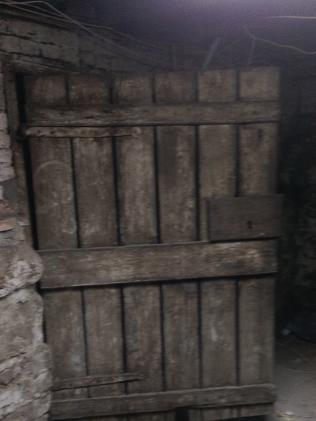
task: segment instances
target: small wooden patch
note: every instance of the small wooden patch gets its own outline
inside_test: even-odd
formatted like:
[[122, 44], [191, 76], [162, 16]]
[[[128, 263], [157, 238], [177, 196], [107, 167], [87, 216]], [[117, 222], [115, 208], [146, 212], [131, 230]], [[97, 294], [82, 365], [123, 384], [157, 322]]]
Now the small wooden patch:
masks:
[[209, 200], [209, 237], [210, 241], [218, 241], [237, 240], [261, 238], [272, 238], [280, 236], [280, 225], [282, 206], [282, 195], [272, 195], [270, 196], [229, 197]]

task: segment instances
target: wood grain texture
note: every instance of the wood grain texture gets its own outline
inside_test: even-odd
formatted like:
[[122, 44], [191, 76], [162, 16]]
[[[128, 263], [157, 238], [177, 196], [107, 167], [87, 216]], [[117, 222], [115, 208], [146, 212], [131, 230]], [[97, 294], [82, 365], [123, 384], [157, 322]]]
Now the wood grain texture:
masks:
[[75, 171], [79, 226], [80, 244], [84, 247], [97, 247], [113, 245], [117, 243], [116, 208], [114, 186], [114, 175], [112, 151], [112, 144], [111, 140], [99, 142], [92, 138], [90, 139], [74, 139], [74, 163]]
[[195, 160], [196, 156], [195, 143], [195, 131], [193, 127], [183, 126], [185, 127], [176, 126], [174, 127], [161, 127], [157, 128], [158, 144], [159, 202], [160, 206], [160, 238], [162, 242], [173, 241], [192, 241], [197, 239], [196, 216], [196, 179]]
[[95, 126], [127, 126], [156, 125], [225, 124], [277, 121], [279, 120], [280, 112], [279, 106], [277, 102], [271, 101], [261, 102], [257, 101], [249, 102], [240, 102], [217, 103], [206, 103], [167, 105], [144, 105], [123, 107], [115, 106], [99, 109], [86, 108], [82, 109], [68, 109], [37, 107], [27, 108], [27, 116], [29, 125], [38, 126], [76, 126], [80, 127]]
[[[71, 146], [69, 141], [57, 144], [48, 139], [42, 142], [31, 140], [31, 152], [33, 176], [33, 186], [35, 197], [35, 207], [37, 227], [38, 243], [40, 249], [68, 247], [77, 247], [77, 238], [71, 160]], [[44, 294], [44, 312], [47, 341], [52, 350], [54, 366], [53, 376], [58, 377], [73, 377], [86, 375], [85, 352], [83, 329], [82, 298], [80, 291], [59, 291]], [[61, 392], [56, 392], [56, 396], [61, 397], [86, 396], [86, 389], [74, 389]]]
[[101, 141], [103, 138], [106, 142], [109, 138], [124, 137], [131, 138], [139, 135], [140, 129], [136, 127], [67, 127], [49, 127], [27, 126], [24, 130], [24, 134], [26, 137], [43, 138], [52, 137], [55, 141], [59, 140], [63, 141], [70, 137], [73, 138], [96, 138]]
[[245, 280], [240, 282], [239, 317], [240, 365], [240, 384], [255, 384], [269, 382], [273, 382], [274, 340], [274, 278], [265, 278], [259, 280], [255, 279], [251, 280]]
[[[84, 338], [82, 306], [82, 300], [80, 291], [57, 291], [44, 294], [44, 311], [47, 340], [52, 352], [53, 364], [53, 375], [58, 378], [81, 377], [86, 375], [85, 351]], [[54, 393], [54, 398], [59, 399], [85, 397], [87, 392], [85, 388], [65, 390]]]
[[200, 390], [196, 389], [192, 389], [181, 391], [174, 391], [153, 393], [137, 394], [123, 396], [98, 398], [53, 401], [51, 412], [51, 421], [60, 420], [79, 419], [96, 416], [115, 415], [137, 413], [151, 413], [159, 411], [171, 411], [179, 408], [183, 408], [195, 406], [205, 406], [217, 408], [223, 406], [235, 406], [255, 403], [272, 403], [275, 399], [275, 388], [269, 384], [263, 384], [237, 387], [228, 387], [204, 389]]
[[[138, 134], [131, 138], [125, 138], [117, 139], [116, 146], [118, 193], [118, 198], [120, 210], [120, 240], [122, 244], [155, 243], [157, 239], [156, 197], [154, 145], [154, 129], [150, 127], [139, 127]], [[145, 374], [142, 381], [128, 384], [126, 389], [127, 393], [134, 393], [158, 391], [162, 389], [162, 357], [160, 315], [160, 292], [158, 286], [139, 287], [128, 287], [123, 289], [123, 303], [126, 365], [128, 370], [134, 368]], [[139, 76], [114, 81], [113, 99], [116, 103], [127, 104], [150, 103], [152, 99], [152, 81], [150, 76]], [[153, 415], [134, 415], [128, 416], [128, 421], [143, 421], [147, 416], [149, 421], [164, 421], [164, 415], [160, 414]]]
[[70, 104], [78, 106], [105, 105], [109, 104], [110, 100], [110, 84], [108, 80], [92, 75], [69, 75], [68, 80], [69, 98]]
[[265, 194], [270, 194], [276, 192], [277, 178], [278, 137], [278, 125], [271, 123], [246, 125], [240, 127], [240, 187], [239, 185], [240, 195]]
[[156, 200], [155, 183], [154, 152], [154, 141], [153, 128], [147, 127], [139, 128], [139, 135], [132, 138], [120, 139], [116, 141], [117, 155], [117, 166], [120, 218], [120, 235], [122, 244], [152, 243], [156, 242], [157, 236]]
[[280, 72], [278, 68], [272, 67], [254, 68], [241, 70], [240, 75], [240, 96], [242, 100], [278, 100], [280, 93]]
[[32, 175], [34, 195], [37, 228], [39, 248], [43, 249], [68, 247], [72, 248], [77, 246], [75, 211], [74, 200], [73, 178], [71, 163], [71, 145], [69, 140], [57, 144], [50, 137], [42, 141], [31, 139], [30, 144], [32, 171]]
[[196, 76], [194, 72], [171, 72], [167, 73], [160, 73], [155, 76], [155, 99], [157, 103], [179, 103], [192, 102], [196, 100]]
[[276, 253], [276, 243], [273, 239], [265, 242], [256, 241], [208, 244], [202, 243], [144, 246], [82, 250], [44, 251], [40, 254], [47, 269], [43, 276], [41, 283], [42, 288], [61, 288], [77, 286], [102, 285], [121, 283], [139, 283], [163, 280], [176, 280], [198, 278], [209, 278], [237, 276], [256, 274], [273, 273], [277, 270]]
[[152, 81], [150, 75], [140, 75], [138, 76], [128, 76], [119, 78], [115, 78], [113, 85], [113, 103], [123, 105], [138, 104], [150, 104], [152, 101]]
[[61, 390], [84, 387], [109, 385], [128, 382], [143, 380], [143, 376], [141, 374], [133, 373], [120, 373], [122, 374], [117, 374], [101, 376], [86, 376], [80, 377], [66, 378], [61, 380], [57, 378], [58, 379], [54, 379], [53, 390]]
[[199, 185], [200, 207], [200, 237], [203, 241], [208, 239], [207, 206], [207, 199], [226, 196], [234, 196], [236, 188], [236, 144], [235, 127], [227, 125], [218, 125], [216, 126], [199, 126]]
[[[85, 301], [85, 312], [88, 354], [88, 366], [90, 375], [114, 375], [124, 371], [123, 354], [122, 320], [121, 317], [121, 301], [119, 289], [110, 288], [86, 289], [84, 293]], [[90, 388], [90, 394], [93, 396], [103, 396], [123, 393], [124, 389], [124, 384], [116, 384], [114, 385], [102, 386]]]
[[282, 195], [259, 196], [250, 196], [231, 198], [213, 199], [209, 200], [209, 221], [208, 225], [209, 229], [209, 237], [210, 241], [223, 241], [262, 238], [271, 238], [280, 236], [281, 230]]
[[144, 374], [144, 379], [141, 381], [128, 384], [128, 393], [152, 392], [162, 390], [163, 385], [162, 372], [162, 350], [160, 320], [160, 305], [159, 288], [156, 286], [143, 286], [141, 287], [128, 287], [124, 289], [125, 326], [126, 332], [127, 367], [128, 371], [136, 371]]
[[43, 106], [47, 106], [54, 105], [61, 106], [66, 104], [66, 77], [63, 75], [58, 75], [50, 75], [28, 76], [25, 77], [26, 96], [28, 104], [39, 104]]
[[178, 390], [176, 389], [199, 388], [199, 358], [198, 335], [199, 324], [198, 319], [198, 291], [196, 283], [182, 283], [178, 284], [167, 285], [162, 287], [163, 297], [165, 351], [166, 385], [167, 390]]
[[202, 338], [202, 383], [203, 387], [234, 385], [236, 384], [237, 363], [236, 358], [236, 319], [235, 321], [236, 307], [235, 299], [236, 293], [236, 289], [235, 282], [230, 280], [222, 280], [220, 281], [206, 281], [201, 283], [201, 312], [202, 328], [201, 332]]
[[215, 102], [222, 101], [226, 102], [235, 100], [237, 96], [237, 78], [236, 71], [231, 69], [223, 70], [215, 70], [199, 73], [198, 80], [198, 96], [199, 101], [204, 102]]

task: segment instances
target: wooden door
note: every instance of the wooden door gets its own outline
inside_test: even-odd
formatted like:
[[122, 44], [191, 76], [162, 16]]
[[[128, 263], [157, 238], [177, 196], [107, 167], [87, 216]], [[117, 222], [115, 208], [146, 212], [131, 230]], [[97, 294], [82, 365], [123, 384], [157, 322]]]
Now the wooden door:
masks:
[[273, 275], [276, 271], [276, 244], [273, 235], [243, 235], [239, 238], [210, 238], [210, 213], [215, 200], [225, 197], [273, 195], [275, 191], [278, 107], [277, 86], [278, 72], [274, 69], [257, 69], [253, 71], [220, 70], [203, 73], [172, 73], [123, 77], [110, 80], [90, 76], [44, 75], [26, 80], [26, 117], [32, 189], [31, 201], [34, 211], [34, 239], [45, 266], [41, 286], [45, 307], [45, 332], [53, 353], [55, 388], [51, 420], [85, 419], [90, 420], [168, 420], [184, 413], [195, 420], [225, 419], [271, 405], [274, 399], [272, 370], [273, 300]]

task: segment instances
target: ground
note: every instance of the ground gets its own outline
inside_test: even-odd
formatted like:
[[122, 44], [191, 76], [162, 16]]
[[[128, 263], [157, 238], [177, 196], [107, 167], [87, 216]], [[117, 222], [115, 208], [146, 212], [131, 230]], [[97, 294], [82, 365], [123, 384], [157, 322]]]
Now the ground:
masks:
[[293, 337], [287, 337], [283, 339], [277, 339], [276, 350], [276, 382], [278, 389], [278, 400], [275, 406], [274, 416], [266, 417], [248, 418], [248, 421], [316, 421], [316, 344], [306, 342]]

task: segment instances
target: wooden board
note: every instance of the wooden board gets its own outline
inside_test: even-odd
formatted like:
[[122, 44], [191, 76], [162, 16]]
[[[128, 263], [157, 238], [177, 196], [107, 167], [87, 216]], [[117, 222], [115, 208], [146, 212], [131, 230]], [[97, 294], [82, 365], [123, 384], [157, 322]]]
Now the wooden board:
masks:
[[[77, 228], [75, 216], [74, 193], [72, 166], [72, 152], [70, 140], [56, 144], [51, 138], [44, 141], [31, 140], [30, 144], [31, 160], [33, 172], [32, 178], [34, 193], [35, 209], [37, 224], [38, 245], [40, 249], [68, 247], [77, 247]], [[82, 295], [80, 291], [59, 291], [49, 293], [44, 295], [46, 338], [52, 350], [54, 368], [53, 377], [73, 377], [86, 375], [84, 333], [84, 326], [82, 310]], [[71, 397], [86, 396], [86, 389], [81, 388], [54, 393], [56, 397]]]
[[279, 107], [278, 103], [273, 101], [257, 102], [204, 103], [169, 105], [155, 105], [120, 107], [111, 106], [106, 109], [89, 109], [86, 107], [82, 109], [39, 108], [27, 109], [28, 120], [28, 124], [32, 126], [117, 126], [165, 125], [212, 124], [244, 123], [275, 121], [279, 121]]
[[160, 73], [155, 76], [155, 103], [179, 103], [192, 102], [196, 100], [196, 75], [192, 72], [171, 72], [167, 73]]
[[[86, 370], [84, 336], [82, 306], [82, 295], [80, 291], [55, 291], [44, 294], [44, 310], [46, 336], [49, 345], [52, 351], [53, 363], [53, 376], [60, 379], [72, 377], [81, 377], [87, 374]], [[87, 390], [85, 388], [71, 389], [54, 392], [54, 399], [76, 398], [86, 396]]]
[[172, 241], [193, 241], [197, 239], [196, 220], [197, 215], [196, 204], [196, 181], [195, 158], [196, 153], [195, 138], [195, 131], [193, 127], [186, 126], [184, 127], [177, 126], [173, 127], [160, 127], [157, 129], [158, 147], [159, 198], [160, 212], [160, 240], [163, 242]]
[[139, 135], [132, 138], [120, 139], [116, 141], [116, 152], [118, 184], [118, 194], [120, 213], [120, 238], [121, 244], [155, 243], [157, 238], [156, 194], [155, 187], [154, 148], [154, 139], [153, 128], [149, 127], [139, 128]]
[[78, 106], [79, 105], [83, 106], [86, 105], [104, 105], [109, 104], [110, 100], [110, 81], [104, 78], [98, 77], [94, 75], [70, 75], [68, 78], [68, 82], [69, 102], [74, 105]]
[[273, 382], [274, 339], [274, 316], [273, 311], [274, 305], [273, 301], [274, 293], [274, 278], [264, 278], [259, 280], [255, 279], [240, 281], [239, 291], [239, 350], [240, 356], [239, 369], [240, 385], [253, 384], [269, 382]]
[[[90, 375], [106, 375], [122, 373], [124, 371], [123, 346], [121, 303], [121, 295], [119, 289], [110, 288], [104, 289], [98, 288], [96, 289], [87, 289], [84, 291], [85, 305], [85, 317], [88, 354], [88, 366]], [[91, 396], [99, 396], [121, 394], [124, 390], [124, 384], [120, 383], [116, 384], [89, 388]]]
[[158, 286], [143, 286], [141, 287], [128, 287], [124, 289], [124, 302], [125, 316], [127, 367], [128, 371], [136, 371], [144, 374], [144, 378], [142, 381], [130, 383], [127, 388], [129, 393], [137, 393], [151, 391], [159, 391], [163, 389], [162, 358], [162, 345], [160, 319], [160, 291]]
[[92, 376], [75, 377], [69, 378], [59, 379], [55, 379], [53, 386], [53, 390], [63, 390], [77, 388], [95, 386], [99, 386], [117, 384], [126, 382], [130, 382], [143, 380], [143, 375], [135, 373], [122, 373], [118, 374], [99, 376], [100, 375]]
[[250, 196], [233, 198], [209, 199], [209, 237], [210, 241], [223, 241], [262, 238], [269, 238], [278, 237], [281, 233], [282, 195], [260, 196]]
[[113, 103], [123, 105], [140, 104], [150, 104], [152, 101], [152, 78], [148, 75], [141, 75], [137, 76], [134, 75], [130, 76], [123, 76], [115, 79], [113, 83]]
[[103, 139], [108, 140], [108, 138], [125, 137], [130, 138], [137, 137], [140, 132], [140, 128], [134, 127], [83, 127], [50, 127], [33, 126], [24, 128], [24, 135], [28, 137], [37, 138], [42, 138], [44, 141], [46, 137], [50, 137], [55, 140], [67, 140], [67, 138], [96, 138], [101, 140]]
[[237, 97], [237, 74], [236, 70], [230, 69], [223, 69], [217, 70], [206, 71], [198, 74], [198, 83], [199, 101], [206, 102], [222, 101], [225, 102], [234, 101]]
[[[122, 138], [116, 140], [116, 159], [120, 230], [120, 244], [156, 243], [158, 235], [155, 171], [155, 162], [154, 131], [153, 127], [139, 127], [137, 135], [132, 138]], [[138, 370], [144, 374], [144, 380], [128, 384], [125, 391], [129, 394], [151, 391], [160, 391], [163, 387], [161, 322], [160, 309], [160, 290], [158, 286], [131, 286], [123, 289], [123, 302], [126, 369]], [[153, 98], [152, 91], [152, 79], [148, 76], [130, 77], [118, 79], [114, 83], [113, 99], [115, 103], [127, 105], [151, 102]], [[164, 421], [164, 415], [156, 414], [148, 417], [149, 421]], [[145, 417], [141, 415], [128, 416], [128, 421], [142, 421]]]
[[74, 140], [74, 163], [76, 184], [77, 204], [77, 208], [79, 223], [79, 231], [80, 245], [84, 247], [97, 247], [113, 245], [117, 243], [116, 210], [116, 204], [114, 184], [114, 175], [112, 149], [112, 144], [111, 140], [101, 142], [92, 138]]
[[136, 283], [163, 280], [176, 280], [198, 278], [210, 278], [248, 275], [255, 274], [273, 273], [277, 270], [276, 253], [276, 243], [272, 240], [263, 242], [257, 241], [210, 244], [206, 243], [176, 244], [169, 245], [141, 246], [82, 250], [42, 251], [40, 254], [47, 269], [43, 276], [41, 283], [42, 288], [60, 288], [89, 285], [103, 285], [121, 283]]
[[200, 383], [199, 374], [199, 349], [198, 345], [199, 341], [198, 334], [199, 329], [198, 310], [198, 287], [196, 283], [180, 283], [176, 284], [163, 286], [163, 302], [165, 350], [166, 390], [173, 390], [186, 389], [191, 387], [198, 388]]
[[200, 240], [208, 240], [208, 219], [207, 215], [208, 199], [226, 196], [234, 196], [236, 189], [236, 131], [234, 127], [229, 125], [217, 125], [213, 126], [199, 126], [199, 194], [200, 202], [199, 206], [200, 210]]
[[240, 78], [239, 82], [240, 86], [240, 98], [243, 100], [278, 100], [280, 93], [280, 72], [278, 68], [274, 67], [259, 67], [255, 68], [251, 68], [240, 70]]
[[235, 318], [236, 314], [236, 302], [235, 304], [236, 288], [235, 281], [229, 280], [221, 280], [219, 281], [205, 281], [201, 283], [201, 319], [202, 327], [201, 331], [202, 351], [202, 383], [203, 387], [230, 385], [235, 385], [237, 378], [236, 343], [236, 322]]
[[240, 174], [240, 179], [239, 192], [240, 196], [257, 194], [266, 195], [276, 193], [277, 181], [277, 168], [278, 146], [278, 125], [271, 123], [266, 124], [244, 125], [240, 127], [239, 141], [240, 147], [240, 166], [239, 170]]
[[68, 247], [72, 248], [77, 246], [76, 226], [73, 183], [72, 162], [72, 153], [70, 140], [57, 144], [52, 138], [48, 138], [43, 141], [32, 139], [30, 142], [30, 147], [34, 196], [39, 248], [43, 249]]
[[160, 411], [170, 411], [179, 408], [183, 408], [192, 407], [192, 405], [213, 407], [245, 405], [253, 403], [272, 403], [275, 399], [275, 390], [273, 386], [268, 384], [256, 385], [236, 387], [228, 387], [205, 389], [200, 390], [192, 389], [181, 391], [174, 391], [153, 393], [137, 394], [122, 396], [84, 399], [54, 401], [51, 410], [51, 421], [59, 420], [78, 419], [85, 418], [89, 416], [120, 415], [136, 413], [150, 413]]

